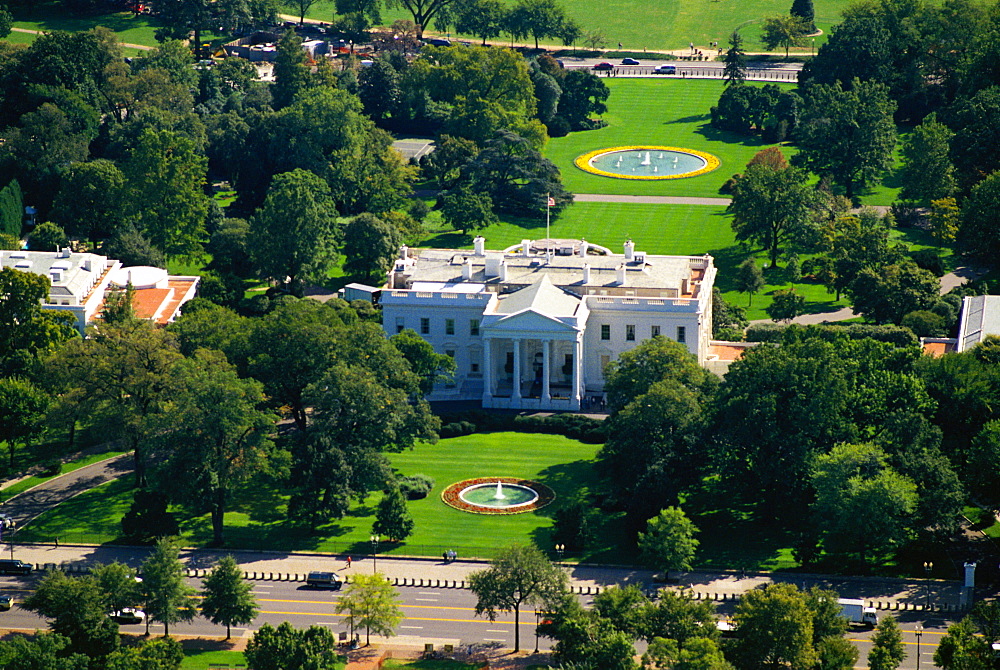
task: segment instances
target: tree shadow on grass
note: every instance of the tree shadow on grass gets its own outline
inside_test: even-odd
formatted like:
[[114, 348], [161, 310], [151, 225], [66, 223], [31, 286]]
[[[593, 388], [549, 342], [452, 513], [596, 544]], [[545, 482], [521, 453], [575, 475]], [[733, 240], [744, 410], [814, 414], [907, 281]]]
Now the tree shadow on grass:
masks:
[[710, 119], [710, 114], [700, 114], [698, 115], [693, 115], [665, 121], [663, 125], [667, 125], [683, 123], [693, 123], [701, 121], [706, 121]]
[[710, 123], [705, 123], [698, 127], [695, 132], [710, 141], [720, 142], [735, 145], [740, 145], [746, 147], [764, 147], [771, 146], [773, 143], [766, 142], [758, 135], [744, 135], [712, 127]]
[[715, 285], [720, 291], [725, 292], [736, 290], [734, 281], [737, 267], [748, 257], [754, 254], [754, 250], [738, 244], [720, 249], [711, 250], [706, 252], [713, 257], [717, 272]]

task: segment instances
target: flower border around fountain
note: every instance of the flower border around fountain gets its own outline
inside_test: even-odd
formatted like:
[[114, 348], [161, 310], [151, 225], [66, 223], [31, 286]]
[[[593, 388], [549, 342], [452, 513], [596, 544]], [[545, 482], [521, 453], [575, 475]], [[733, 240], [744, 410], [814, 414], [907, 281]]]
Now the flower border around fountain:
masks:
[[[534, 481], [513, 477], [495, 476], [493, 477], [482, 477], [463, 480], [447, 486], [441, 493], [441, 499], [447, 505], [458, 510], [471, 513], [493, 515], [508, 515], [525, 513], [540, 509], [551, 503], [556, 497], [554, 491], [546, 485]], [[486, 485], [493, 485], [497, 483], [509, 484], [532, 489], [537, 495], [536, 499], [529, 503], [509, 508], [480, 506], [466, 501], [461, 498], [461, 493], [471, 487]]]
[[[574, 164], [583, 171], [601, 176], [619, 179], [640, 180], [647, 181], [677, 179], [698, 176], [716, 170], [721, 164], [720, 158], [708, 153], [691, 149], [675, 147], [654, 145], [636, 145], [632, 146], [622, 146], [607, 148], [591, 151], [576, 158]], [[610, 172], [596, 168], [591, 164], [594, 159], [605, 154], [625, 151], [668, 151], [688, 154], [700, 158], [707, 163], [701, 168], [697, 170], [680, 174], [664, 175], [629, 175]]]

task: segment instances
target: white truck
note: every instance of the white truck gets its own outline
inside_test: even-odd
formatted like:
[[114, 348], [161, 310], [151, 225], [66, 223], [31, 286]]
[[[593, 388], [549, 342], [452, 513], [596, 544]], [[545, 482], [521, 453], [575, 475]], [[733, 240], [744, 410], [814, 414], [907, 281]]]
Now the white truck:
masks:
[[857, 624], [875, 627], [878, 623], [875, 609], [871, 607], [866, 607], [863, 600], [859, 599], [839, 599], [838, 602], [842, 609], [841, 614], [850, 624]]

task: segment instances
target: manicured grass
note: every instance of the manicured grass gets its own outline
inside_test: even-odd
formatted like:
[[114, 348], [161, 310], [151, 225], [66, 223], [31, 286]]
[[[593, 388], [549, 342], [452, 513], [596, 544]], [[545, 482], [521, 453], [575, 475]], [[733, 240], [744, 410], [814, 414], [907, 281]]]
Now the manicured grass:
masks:
[[[720, 47], [725, 47], [729, 36], [737, 27], [747, 42], [745, 46], [749, 51], [763, 50], [759, 40], [759, 21], [770, 16], [787, 15], [790, 4], [781, 0], [682, 0], [671, 3], [652, 3], [633, 0], [608, 0], [596, 6], [592, 0], [563, 0], [559, 4], [565, 8], [567, 15], [580, 25], [583, 31], [600, 31], [607, 39], [606, 47], [613, 48], [621, 41], [625, 49], [636, 51], [662, 49], [686, 49], [691, 41], [699, 48], [706, 48], [709, 42], [718, 40]], [[815, 4], [815, 20], [818, 27], [824, 30], [824, 35], [816, 39], [816, 48], [824, 42], [831, 26], [842, 21], [841, 13], [849, 0], [818, 0]], [[309, 10], [307, 17], [330, 22], [335, 6], [334, 0], [320, 0]], [[408, 13], [398, 10], [383, 11], [383, 23], [387, 25], [397, 18], [413, 19]], [[807, 40], [803, 48], [793, 49], [792, 53], [809, 54], [811, 43]], [[444, 30], [432, 23], [428, 31], [445, 34]], [[517, 44], [534, 46], [534, 41], [518, 40]], [[502, 43], [510, 38], [505, 36], [496, 41]], [[474, 36], [464, 36], [468, 39], [478, 41]]]
[[[610, 248], [617, 253], [622, 253], [621, 245], [628, 236], [636, 242], [636, 248], [655, 254], [682, 255], [711, 253], [731, 247], [735, 240], [724, 206], [679, 205], [649, 205], [645, 204], [580, 202], [573, 204], [551, 225], [551, 235], [556, 238], [585, 239]], [[517, 243], [526, 238], [545, 238], [545, 220], [508, 219], [503, 222], [479, 231], [487, 240], [488, 249], [501, 249]], [[472, 235], [463, 235], [456, 231], [440, 228], [432, 232], [422, 246], [441, 248], [472, 248]]]
[[59, 475], [47, 476], [32, 476], [18, 482], [0, 490], [0, 501], [4, 501], [35, 486], [51, 479], [57, 476], [68, 473], [96, 462], [117, 456], [128, 452], [120, 451], [109, 451], [101, 453], [89, 455], [77, 460], [63, 464]]
[[[560, 168], [565, 187], [573, 193], [590, 193], [723, 198], [718, 189], [734, 172], [741, 172], [752, 157], [768, 145], [758, 137], [749, 137], [713, 129], [709, 124], [711, 107], [716, 104], [723, 90], [723, 82], [716, 80], [680, 80], [667, 77], [656, 79], [622, 79], [601, 77], [611, 92], [607, 102], [608, 110], [602, 117], [609, 125], [597, 130], [571, 133], [566, 137], [550, 139], [544, 154]], [[721, 166], [711, 173], [691, 178], [654, 181], [629, 180], [604, 177], [582, 171], [572, 163], [578, 156], [596, 149], [643, 144], [672, 146], [699, 150], [713, 154], [721, 160]], [[783, 148], [787, 157], [793, 154], [793, 149]]]
[[85, 31], [98, 26], [103, 26], [114, 32], [120, 42], [150, 46], [156, 46], [155, 31], [161, 24], [153, 17], [146, 15], [135, 16], [132, 12], [124, 12], [87, 16], [79, 16], [67, 11], [58, 1], [28, 3], [27, 7], [17, 9], [13, 12], [15, 20], [14, 27], [42, 31], [65, 31], [74, 32]]
[[425, 659], [417, 660], [387, 659], [382, 668], [410, 668], [416, 670], [476, 670], [482, 666], [469, 664], [449, 659]]
[[180, 666], [180, 670], [208, 670], [211, 665], [227, 665], [232, 666], [241, 665], [245, 665], [246, 661], [243, 652], [235, 651], [186, 650], [185, 657]]
[[[593, 462], [599, 446], [588, 445], [560, 436], [514, 433], [496, 433], [466, 436], [417, 445], [413, 450], [389, 456], [394, 467], [404, 475], [423, 473], [435, 478], [435, 489], [424, 499], [410, 502], [409, 507], [415, 521], [415, 533], [402, 545], [383, 542], [378, 552], [437, 556], [452, 547], [462, 556], [491, 556], [496, 549], [517, 542], [532, 541], [543, 547], [551, 546], [551, 517], [556, 508], [579, 491], [597, 486], [599, 476]], [[238, 495], [231, 512], [226, 515], [226, 546], [256, 549], [305, 550], [370, 554], [369, 537], [380, 493], [374, 493], [359, 504], [355, 504], [345, 518], [310, 531], [286, 523], [287, 496], [270, 486], [254, 485]], [[116, 540], [120, 532], [120, 519], [132, 503], [132, 478], [128, 477], [92, 489], [47, 512], [18, 532], [21, 541], [72, 541], [102, 543]], [[490, 475], [522, 477], [539, 481], [554, 489], [558, 497], [552, 505], [535, 512], [516, 515], [488, 516], [461, 512], [445, 505], [439, 497], [444, 487], [463, 479]], [[588, 557], [592, 560], [630, 560], [630, 555], [623, 548], [626, 538], [614, 515], [602, 516], [605, 527]], [[181, 513], [184, 542], [201, 546], [211, 540], [211, 528], [207, 515], [187, 518]]]

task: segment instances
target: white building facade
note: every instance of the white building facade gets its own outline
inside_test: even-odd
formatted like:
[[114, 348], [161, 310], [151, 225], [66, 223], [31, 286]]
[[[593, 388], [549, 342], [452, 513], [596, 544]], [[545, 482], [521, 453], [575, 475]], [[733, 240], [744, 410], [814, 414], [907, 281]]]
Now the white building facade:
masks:
[[683, 343], [702, 365], [709, 357], [712, 316], [712, 290], [716, 273], [712, 257], [653, 256], [636, 250], [629, 240], [620, 255], [582, 240], [527, 240], [504, 251], [486, 251], [483, 237], [476, 237], [474, 250], [411, 250], [404, 247], [379, 297], [387, 336], [409, 328], [421, 335], [439, 352], [456, 359], [455, 382], [436, 386], [430, 400], [481, 400], [486, 408], [580, 410], [603, 396], [605, 367], [622, 353], [657, 334]]

